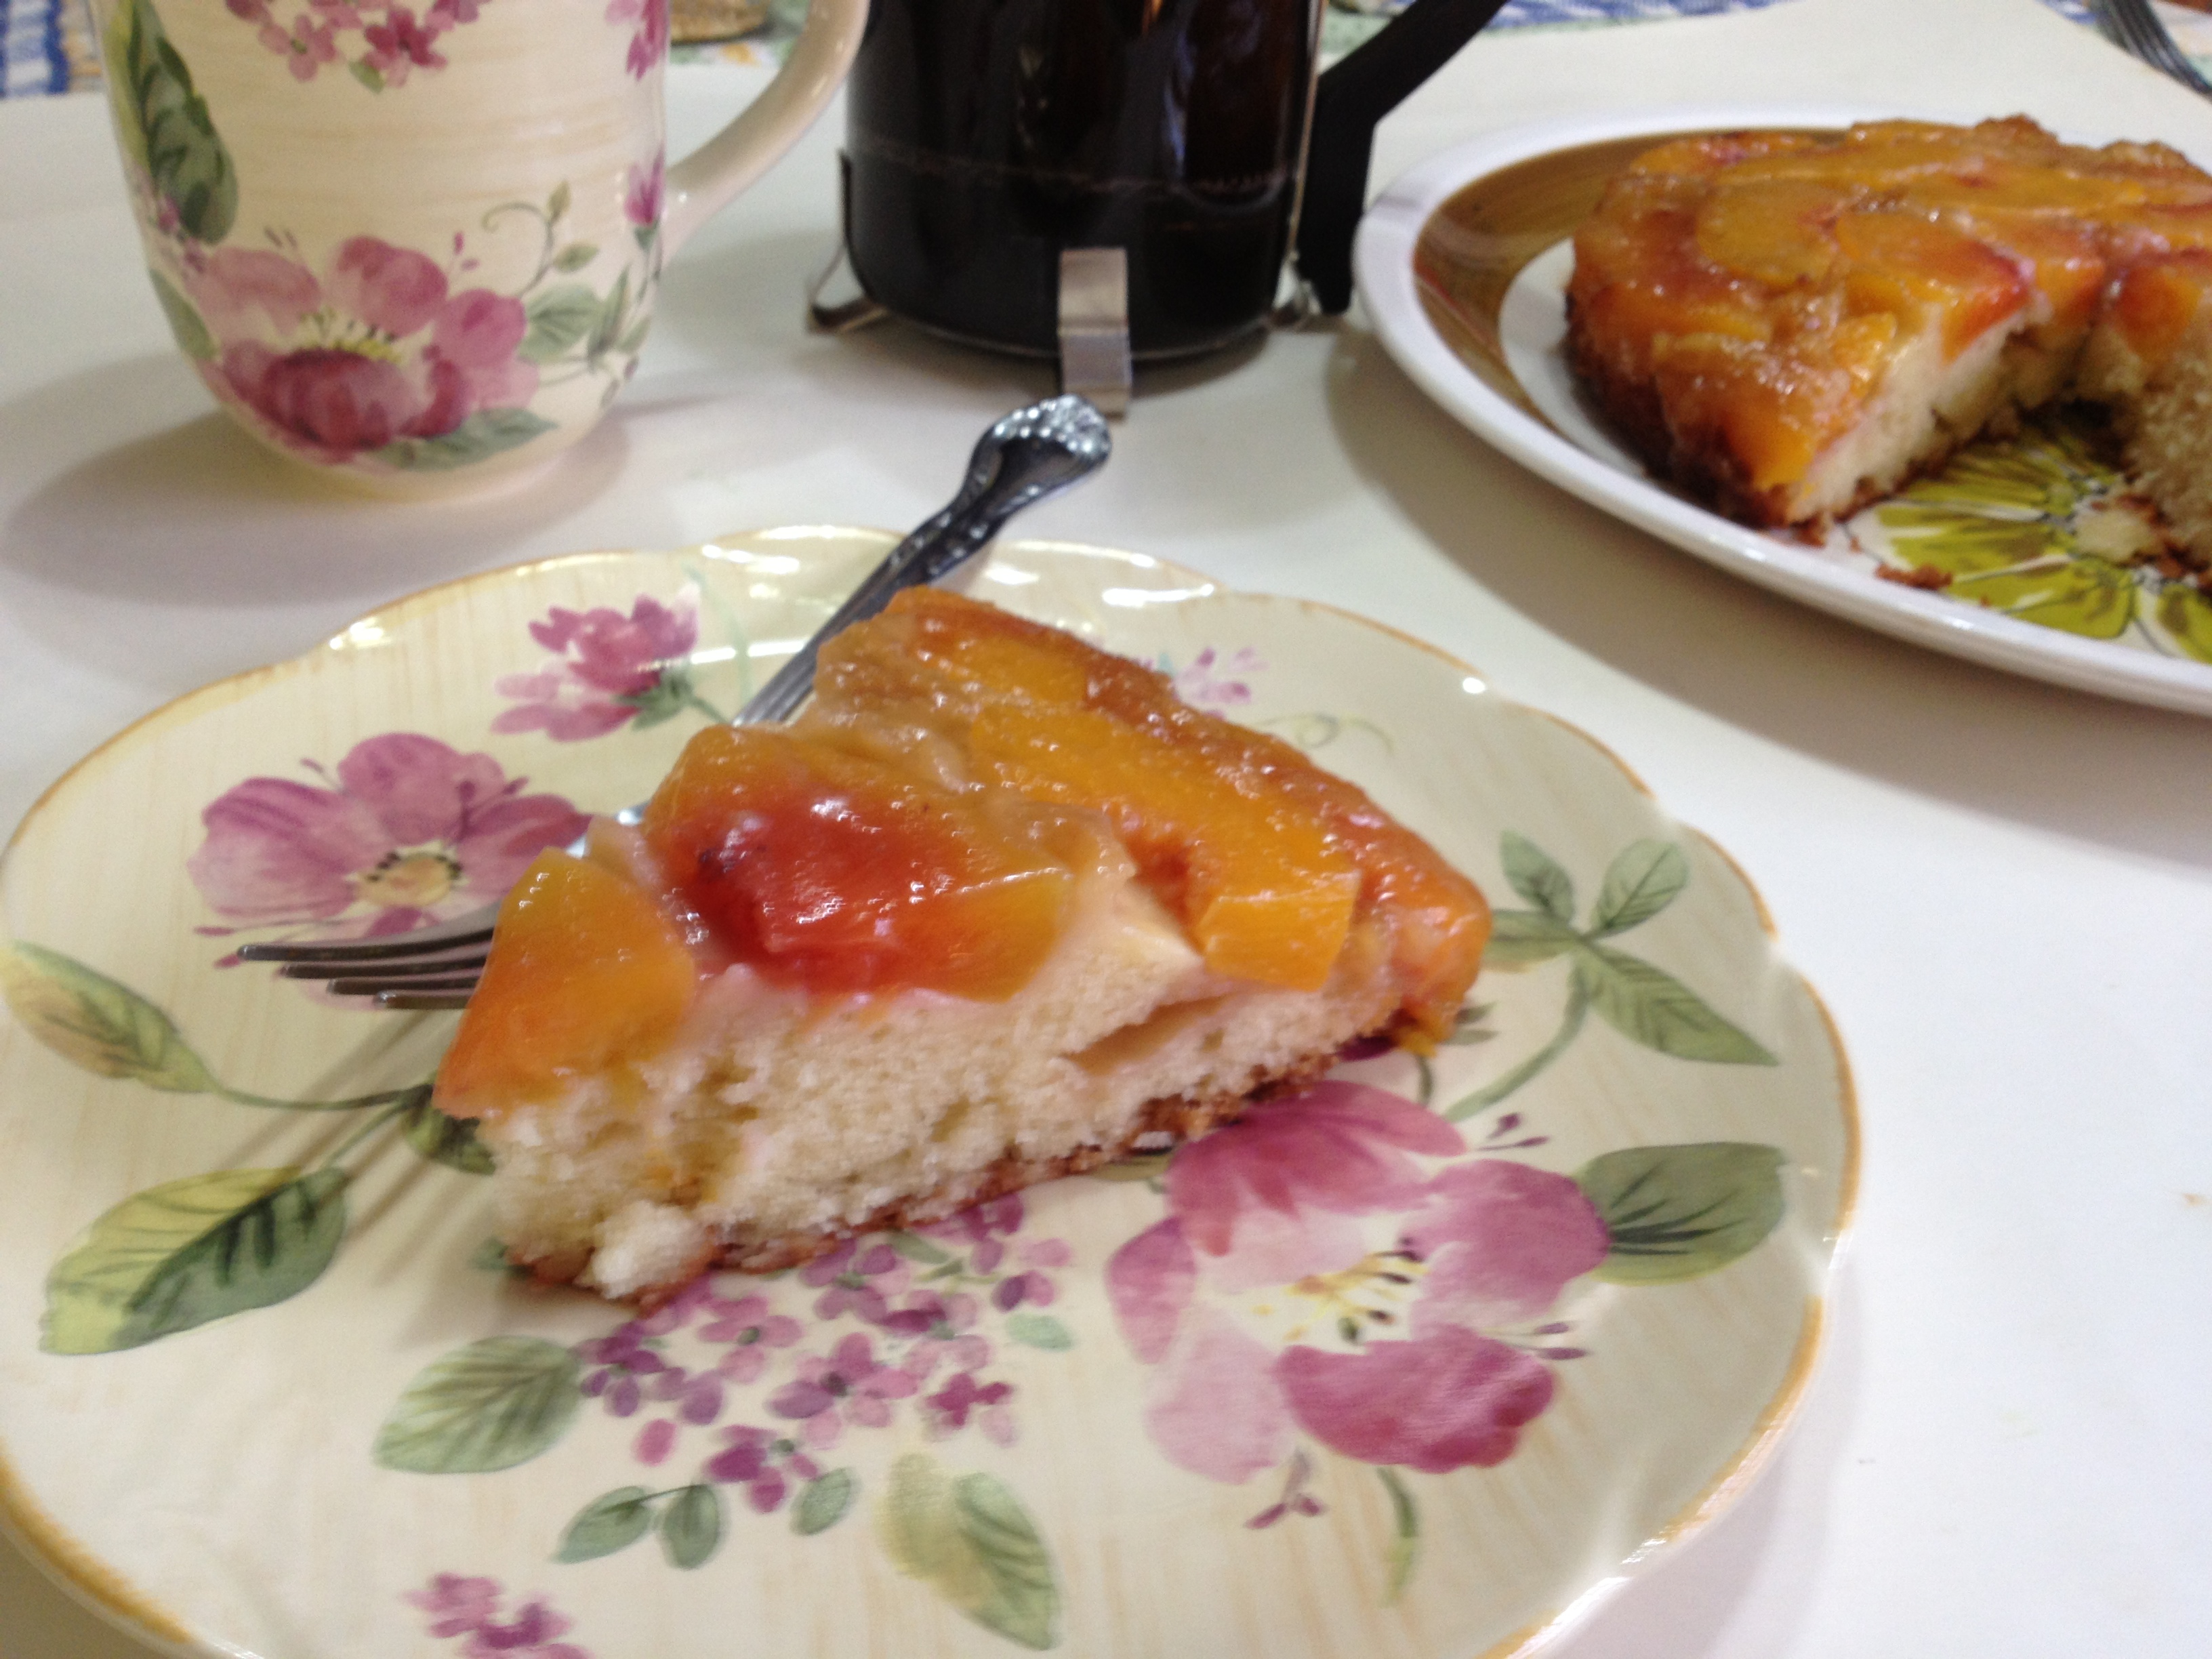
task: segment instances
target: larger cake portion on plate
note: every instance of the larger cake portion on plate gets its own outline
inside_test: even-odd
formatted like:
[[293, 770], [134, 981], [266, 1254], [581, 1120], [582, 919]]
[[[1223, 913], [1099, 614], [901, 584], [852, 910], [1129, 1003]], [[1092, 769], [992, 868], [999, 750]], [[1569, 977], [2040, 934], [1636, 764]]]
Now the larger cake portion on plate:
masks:
[[1418, 837], [1285, 743], [1182, 705], [1162, 674], [957, 595], [919, 590], [825, 648], [810, 708], [791, 727], [711, 727], [695, 737], [635, 828], [595, 823], [586, 857], [546, 854], [507, 898], [486, 969], [437, 1083], [441, 1109], [477, 1121], [495, 1161], [495, 1202], [510, 1255], [546, 1275], [650, 1298], [714, 1262], [763, 1270], [802, 1261], [855, 1231], [909, 1224], [1235, 1116], [1255, 1092], [1317, 1074], [1354, 1037], [1388, 1032], [1419, 1047], [1447, 1031], [1473, 978], [1489, 927], [1481, 895]]
[[2203, 465], [2212, 411], [2212, 179], [2162, 144], [2066, 145], [2025, 118], [1963, 128], [1916, 122], [1875, 122], [1834, 132], [1741, 132], [1682, 137], [1646, 152], [1615, 179], [1576, 238], [1567, 347], [1579, 381], [1649, 466], [1720, 511], [1758, 526], [1816, 526], [1893, 490], [1975, 435], [2057, 398], [2084, 397], [2111, 408], [2136, 475], [2185, 544], [2212, 556], [2212, 484]]

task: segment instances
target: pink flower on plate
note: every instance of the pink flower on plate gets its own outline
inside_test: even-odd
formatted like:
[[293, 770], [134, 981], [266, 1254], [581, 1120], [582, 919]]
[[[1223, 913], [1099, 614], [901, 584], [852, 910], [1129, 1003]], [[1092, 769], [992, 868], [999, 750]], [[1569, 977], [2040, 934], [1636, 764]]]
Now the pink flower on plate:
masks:
[[906, 1370], [880, 1364], [874, 1357], [871, 1338], [856, 1333], [842, 1339], [829, 1357], [806, 1356], [797, 1362], [797, 1377], [768, 1398], [768, 1409], [775, 1415], [803, 1423], [805, 1440], [818, 1449], [834, 1445], [846, 1419], [866, 1427], [883, 1427], [891, 1420], [892, 1401], [915, 1395], [919, 1384]]
[[502, 732], [542, 730], [556, 741], [577, 741], [605, 735], [640, 717], [647, 695], [660, 688], [679, 704], [690, 695], [684, 666], [698, 639], [696, 613], [687, 592], [672, 607], [644, 595], [635, 600], [628, 616], [607, 606], [580, 612], [557, 606], [529, 629], [537, 643], [560, 659], [555, 665], [537, 672], [502, 676], [495, 684], [499, 695], [518, 700], [494, 720], [493, 731]]
[[1171, 683], [1176, 696], [1194, 706], [1224, 708], [1248, 703], [1253, 696], [1248, 682], [1231, 677], [1263, 671], [1267, 665], [1252, 647], [1242, 647], [1223, 662], [1214, 647], [1205, 647], [1188, 665], [1173, 675]]
[[473, 1632], [495, 1614], [501, 1594], [497, 1582], [490, 1578], [442, 1573], [434, 1577], [426, 1589], [409, 1593], [404, 1599], [432, 1616], [429, 1634], [443, 1638]]
[[788, 1439], [757, 1427], [740, 1425], [723, 1431], [730, 1444], [707, 1464], [704, 1473], [710, 1481], [743, 1486], [750, 1505], [758, 1513], [772, 1513], [783, 1501], [793, 1481], [811, 1481], [821, 1478], [822, 1468]]
[[730, 1346], [715, 1364], [715, 1370], [738, 1386], [744, 1386], [757, 1380], [767, 1368], [772, 1350], [790, 1346], [799, 1340], [804, 1329], [793, 1317], [772, 1312], [767, 1297], [755, 1294], [732, 1301], [718, 1297], [708, 1304], [709, 1318], [698, 1334], [705, 1340]]
[[187, 861], [187, 872], [206, 902], [233, 927], [291, 927], [311, 938], [349, 938], [400, 933], [465, 913], [498, 898], [545, 848], [565, 845], [581, 833], [587, 819], [561, 796], [524, 793], [526, 779], [508, 777], [489, 756], [461, 752], [425, 734], [394, 732], [363, 739], [330, 771], [305, 762], [317, 782], [255, 776], [225, 792], [202, 813], [207, 837]]
[[605, 15], [608, 23], [635, 26], [626, 59], [629, 72], [634, 78], [643, 79], [659, 64], [670, 43], [669, 0], [609, 0]]
[[436, 1638], [469, 1638], [459, 1651], [468, 1659], [591, 1659], [585, 1649], [555, 1639], [570, 1629], [573, 1621], [554, 1610], [542, 1596], [525, 1601], [512, 1619], [503, 1621], [496, 1616], [502, 1595], [496, 1580], [441, 1573], [422, 1590], [406, 1594], [404, 1599], [431, 1616], [428, 1632]]
[[538, 390], [538, 369], [515, 356], [529, 329], [522, 301], [480, 288], [452, 292], [445, 271], [425, 256], [367, 236], [342, 243], [319, 273], [286, 252], [249, 247], [217, 247], [185, 276], [186, 290], [220, 349], [199, 370], [217, 397], [242, 410], [272, 439], [317, 459], [336, 462], [376, 453], [403, 439], [442, 438], [482, 411], [524, 410]]
[[1108, 1262], [1105, 1285], [1123, 1336], [1138, 1358], [1153, 1366], [1143, 1410], [1148, 1433], [1172, 1462], [1231, 1485], [1290, 1457], [1300, 1431], [1352, 1458], [1432, 1472], [1500, 1462], [1553, 1396], [1553, 1376], [1539, 1357], [1484, 1332], [1548, 1310], [1568, 1284], [1604, 1260], [1608, 1237], [1591, 1203], [1569, 1178], [1494, 1158], [1454, 1164], [1432, 1177], [1423, 1161], [1465, 1152], [1460, 1132], [1414, 1103], [1366, 1085], [1335, 1081], [1258, 1109], [1241, 1123], [1178, 1149], [1167, 1170], [1167, 1218], [1126, 1243]]
[[823, 1288], [812, 1310], [817, 1320], [826, 1322], [849, 1310], [868, 1323], [881, 1323], [890, 1310], [890, 1298], [905, 1291], [911, 1276], [910, 1269], [890, 1246], [878, 1242], [848, 1241], [805, 1265], [799, 1272], [801, 1283]]

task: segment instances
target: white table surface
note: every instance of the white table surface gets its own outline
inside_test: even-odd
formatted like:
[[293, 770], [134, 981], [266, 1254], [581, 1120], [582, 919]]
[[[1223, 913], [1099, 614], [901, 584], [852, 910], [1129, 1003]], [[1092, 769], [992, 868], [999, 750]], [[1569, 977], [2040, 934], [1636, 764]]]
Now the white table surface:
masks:
[[[1790, 955], [1830, 1003], [1856, 1065], [1868, 1154], [1856, 1229], [1834, 1290], [1832, 1340], [1792, 1440], [1732, 1512], [1659, 1559], [1553, 1650], [1571, 1659], [1844, 1659], [1844, 1656], [2175, 1656], [2212, 1651], [2212, 724], [2008, 678], [1860, 632], [1718, 574], [1525, 476], [1433, 409], [1391, 365], [1358, 318], [1143, 382], [1109, 471], [1024, 529], [1142, 549], [1250, 587], [1336, 600], [1474, 660], [1504, 692], [1580, 725], [1616, 750], [1673, 811], [1734, 853], [1768, 899]], [[11, 826], [73, 760], [133, 719], [207, 680], [306, 650], [386, 599], [453, 575], [579, 548], [676, 545], [738, 527], [805, 520], [904, 526], [937, 507], [987, 420], [1049, 387], [1043, 373], [887, 329], [836, 341], [800, 332], [800, 289], [832, 236], [836, 115], [673, 264], [642, 370], [608, 423], [538, 488], [482, 505], [398, 508], [321, 495], [234, 435], [172, 347], [143, 273], [99, 98], [0, 105], [0, 825]], [[1721, 99], [1875, 99], [2167, 139], [2212, 161], [2212, 109], [2029, 0], [1796, 0], [1716, 19], [1481, 39], [1382, 130], [1375, 181], [1462, 137], [1534, 118]], [[83, 1613], [0, 1542], [0, 1652], [11, 1659], [141, 1659], [149, 1650]], [[706, 67], [672, 76], [678, 137], [702, 132], [757, 77]]]

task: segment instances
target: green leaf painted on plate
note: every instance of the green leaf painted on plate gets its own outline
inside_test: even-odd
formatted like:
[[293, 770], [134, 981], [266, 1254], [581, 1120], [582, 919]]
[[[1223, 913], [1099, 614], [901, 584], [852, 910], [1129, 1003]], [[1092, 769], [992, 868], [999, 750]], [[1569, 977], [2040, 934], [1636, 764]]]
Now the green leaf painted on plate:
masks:
[[599, 249], [595, 244], [576, 243], [562, 248], [552, 261], [552, 270], [563, 274], [572, 274], [590, 264], [598, 256]]
[[2199, 662], [2212, 663], [2212, 599], [2195, 586], [2179, 582], [2169, 584], [2160, 596], [2156, 606], [2157, 619], [2170, 638], [2188, 655]]
[[470, 1175], [488, 1176], [494, 1172], [494, 1160], [477, 1136], [476, 1120], [454, 1120], [431, 1104], [427, 1094], [408, 1109], [403, 1133], [407, 1144], [425, 1159]]
[[1771, 1065], [1778, 1063], [1775, 1055], [1707, 1005], [1695, 992], [1665, 971], [1641, 959], [1602, 945], [1583, 945], [1575, 954], [1575, 976], [1594, 1010], [1619, 1032], [1642, 1045], [1677, 1058], [1714, 1063]]
[[2138, 589], [2133, 573], [2101, 558], [2082, 556], [2056, 568], [1953, 583], [1949, 592], [2025, 620], [2087, 637], [2112, 640], [2124, 632], [2134, 617]]
[[0, 951], [0, 995], [24, 1028], [46, 1046], [73, 1063], [100, 1076], [133, 1080], [159, 1091], [191, 1094], [215, 1091], [219, 1086], [165, 1012], [136, 992], [61, 953], [18, 941]]
[[235, 1313], [282, 1302], [313, 1283], [327, 1266], [344, 1234], [346, 1172], [331, 1168], [308, 1172], [286, 1168], [223, 1170], [167, 1182], [136, 1194], [101, 1216], [48, 1275], [42, 1347], [54, 1353], [85, 1354], [128, 1349]]
[[524, 408], [477, 410], [448, 432], [435, 437], [399, 439], [371, 453], [375, 458], [398, 468], [426, 471], [449, 471], [472, 465], [526, 443], [553, 428], [556, 423]]
[[238, 185], [234, 164], [214, 124], [207, 101], [195, 88], [189, 68], [167, 38], [152, 0], [122, 0], [111, 23], [106, 41], [112, 100], [126, 152], [144, 167], [154, 190], [175, 214], [178, 226], [189, 238], [205, 244], [220, 243], [232, 228], [237, 210]]
[[159, 301], [179, 349], [194, 361], [208, 362], [221, 355], [221, 346], [191, 303], [159, 272], [149, 269], [149, 275]]
[[710, 1559], [720, 1544], [723, 1530], [723, 1503], [717, 1487], [708, 1484], [691, 1484], [679, 1490], [661, 1515], [659, 1534], [665, 1554], [672, 1565], [686, 1570], [695, 1569]]
[[592, 1501], [576, 1515], [564, 1532], [554, 1559], [565, 1564], [596, 1559], [619, 1551], [641, 1540], [653, 1527], [653, 1495], [646, 1487], [632, 1486], [614, 1490]]
[[1087, 1171], [1093, 1178], [1120, 1182], [1149, 1182], [1157, 1180], [1164, 1175], [1170, 1158], [1169, 1152], [1132, 1154]]
[[522, 360], [540, 366], [556, 361], [586, 338], [599, 313], [599, 300], [591, 289], [580, 283], [554, 285], [526, 302], [526, 332], [516, 355]]
[[1015, 1341], [1027, 1346], [1051, 1352], [1062, 1352], [1071, 1348], [1074, 1342], [1073, 1335], [1060, 1320], [1051, 1315], [1024, 1311], [1011, 1315], [1005, 1322], [1006, 1333]]
[[878, 1508], [879, 1528], [885, 1547], [902, 1572], [927, 1583], [952, 1606], [980, 1625], [1035, 1650], [1056, 1645], [1060, 1598], [1048, 1551], [1018, 1500], [1003, 1481], [982, 1473], [951, 1478], [926, 1453], [902, 1456], [892, 1469], [890, 1489]]
[[1516, 971], [1556, 958], [1581, 943], [1581, 934], [1569, 924], [1541, 910], [1502, 910], [1492, 913], [1492, 930], [1482, 958], [1484, 967]]
[[644, 729], [663, 723], [692, 707], [696, 690], [688, 668], [680, 663], [661, 668], [650, 686], [639, 692], [622, 694], [614, 700], [635, 708], [638, 712], [633, 721], [634, 729]]
[[573, 194], [570, 184], [565, 179], [556, 185], [548, 198], [545, 216], [549, 222], [556, 221], [563, 217], [572, 204]]
[[1591, 938], [1603, 938], [1626, 932], [1659, 915], [1681, 893], [1689, 878], [1687, 861], [1680, 848], [1671, 842], [1639, 839], [1614, 857], [1607, 872], [1593, 920]]
[[932, 1242], [912, 1232], [902, 1231], [885, 1235], [886, 1241], [896, 1254], [910, 1261], [931, 1266], [941, 1265], [952, 1260], [951, 1254]]
[[357, 81], [373, 94], [379, 94], [385, 89], [386, 82], [381, 73], [364, 59], [356, 59], [348, 64], [349, 70]]
[[1575, 905], [1574, 884], [1565, 869], [1523, 836], [1508, 830], [1501, 836], [1501, 856], [1507, 878], [1516, 893], [1560, 923], [1571, 923]]
[[373, 1450], [374, 1462], [386, 1468], [428, 1474], [483, 1473], [510, 1468], [535, 1457], [556, 1443], [569, 1426], [580, 1404], [580, 1361], [566, 1346], [542, 1339], [518, 1334], [479, 1339], [430, 1363], [409, 1382], [379, 1431]]
[[1770, 1234], [1784, 1215], [1784, 1200], [1779, 1174], [1784, 1154], [1773, 1146], [1744, 1143], [1719, 1142], [1626, 1149], [1600, 1156], [1573, 1176], [1607, 1224], [1612, 1246], [1596, 1276], [1619, 1284], [1646, 1285], [1675, 1283], [1707, 1273], [1743, 1257]]
[[489, 1237], [482, 1241], [468, 1259], [468, 1267], [477, 1271], [497, 1273], [508, 1273], [526, 1271], [516, 1267], [503, 1242], [495, 1237]]
[[830, 1470], [805, 1486], [794, 1505], [792, 1516], [793, 1531], [803, 1536], [817, 1534], [836, 1524], [848, 1513], [858, 1493], [858, 1477], [850, 1468]]
[[1932, 568], [1955, 578], [1981, 576], [2042, 559], [2053, 554], [2054, 527], [2044, 521], [1964, 516], [1954, 509], [1917, 505], [1883, 507], [1878, 515], [1882, 526], [1891, 532], [1896, 555], [1915, 566]]
[[2077, 416], [2064, 412], [2036, 418], [2013, 437], [1980, 440], [1961, 451], [1935, 474], [1917, 479], [1880, 510], [1881, 518], [1947, 526], [1973, 517], [1994, 522], [2039, 522], [2046, 538], [2069, 523], [2085, 499], [2124, 487], [2123, 477], [2098, 456], [2087, 426]]

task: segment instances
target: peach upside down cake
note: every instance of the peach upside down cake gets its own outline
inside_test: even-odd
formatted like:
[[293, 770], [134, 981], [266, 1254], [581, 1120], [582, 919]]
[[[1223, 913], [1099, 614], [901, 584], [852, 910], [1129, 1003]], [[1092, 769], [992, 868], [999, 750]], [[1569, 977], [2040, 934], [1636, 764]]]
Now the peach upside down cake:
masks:
[[1490, 922], [1480, 893], [1418, 837], [1286, 744], [1181, 704], [1162, 675], [985, 605], [923, 588], [839, 636], [823, 652], [813, 702], [789, 727], [710, 727], [693, 738], [635, 829], [596, 821], [586, 855], [544, 854], [505, 902], [486, 968], [436, 1085], [442, 1109], [477, 1121], [494, 1157], [498, 1224], [513, 1259], [619, 1297], [664, 1293], [712, 1262], [762, 1270], [801, 1261], [854, 1231], [927, 1221], [969, 1203], [1234, 1118], [1255, 1091], [1315, 1076], [1354, 1037], [1385, 1031], [1421, 1046], [1449, 1030], [1474, 974]]
[[2109, 408], [2132, 475], [2187, 548], [2212, 554], [2212, 180], [2163, 144], [2069, 145], [2019, 117], [1966, 128], [1893, 120], [1826, 132], [1742, 132], [1684, 137], [1654, 148], [1611, 181], [1599, 207], [1577, 234], [1568, 299], [1570, 358], [1583, 385], [1651, 468], [1717, 509], [1755, 526], [1816, 527], [1890, 492], [1969, 440], [2056, 398], [2087, 398]]

